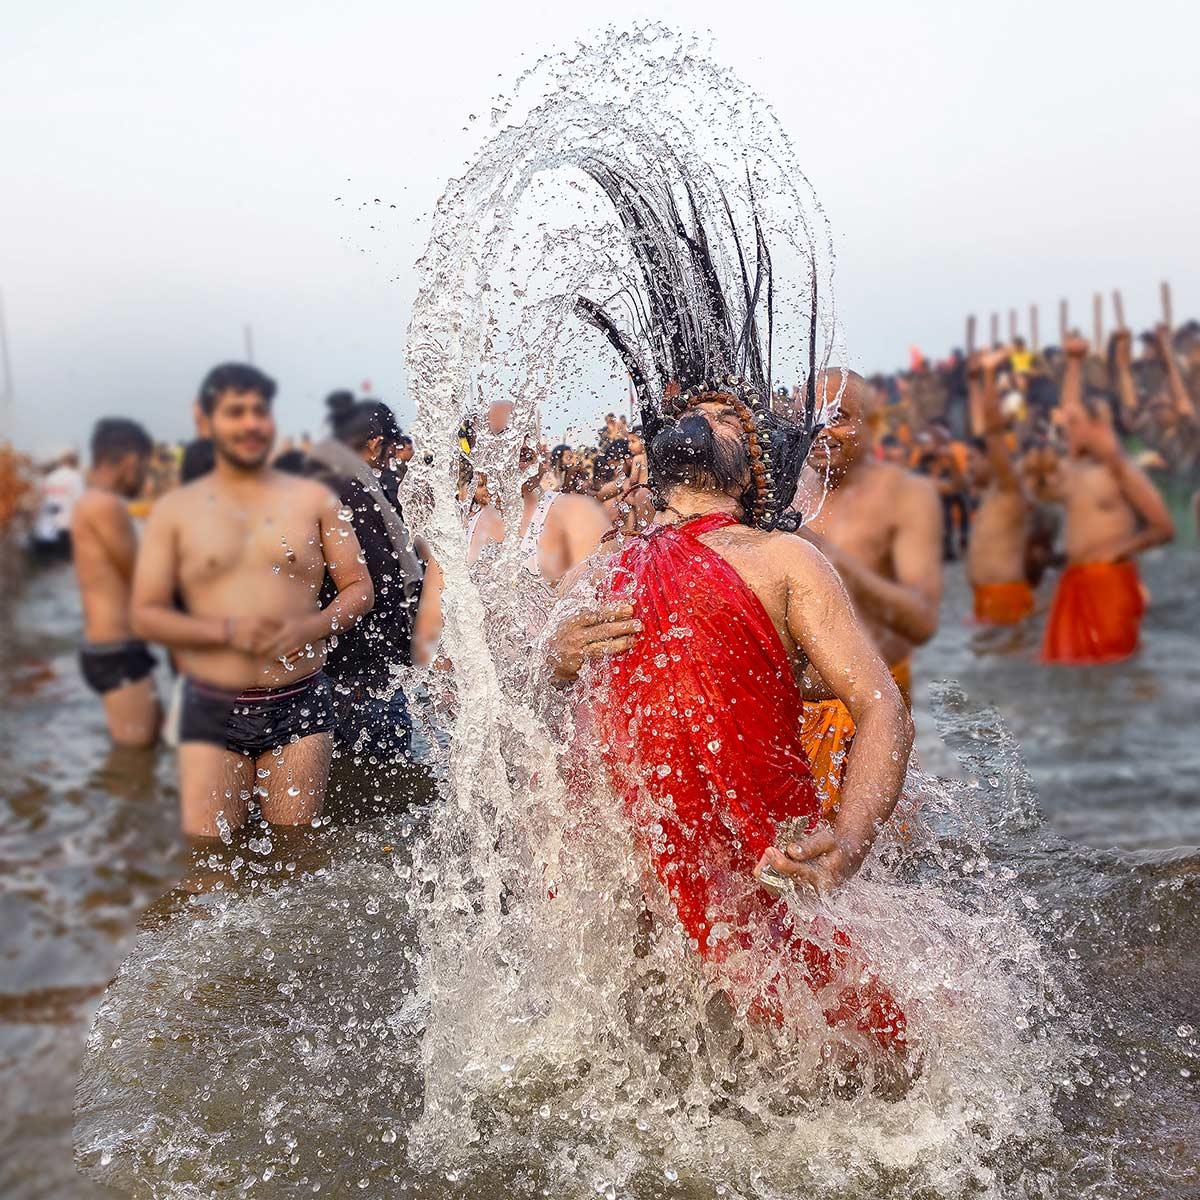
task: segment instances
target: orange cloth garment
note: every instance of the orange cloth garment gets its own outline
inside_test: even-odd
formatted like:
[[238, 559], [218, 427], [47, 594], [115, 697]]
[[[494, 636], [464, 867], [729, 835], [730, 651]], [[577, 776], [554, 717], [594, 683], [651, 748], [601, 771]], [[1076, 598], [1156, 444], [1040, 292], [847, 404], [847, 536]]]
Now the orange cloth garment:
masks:
[[[852, 715], [840, 700], [834, 698], [820, 701], [805, 701], [801, 729], [801, 738], [816, 786], [823, 816], [828, 817], [838, 809], [846, 761], [855, 733], [855, 725]], [[907, 658], [889, 668], [907, 706], [911, 711], [911, 659]]]
[[1032, 614], [1035, 607], [1035, 596], [1032, 588], [1026, 580], [1005, 583], [976, 585], [974, 589], [974, 615], [977, 622], [999, 626], [1016, 624]]
[[1042, 651], [1043, 662], [1079, 665], [1113, 662], [1129, 657], [1137, 648], [1145, 601], [1137, 567], [1132, 561], [1114, 563], [1089, 563], [1068, 566], [1060, 577], [1047, 622]]
[[912, 705], [911, 693], [912, 689], [912, 666], [911, 657], [907, 657], [898, 663], [890, 665], [889, 671], [897, 685], [906, 706], [911, 713]]
[[837, 809], [840, 799], [845, 762], [855, 731], [853, 717], [839, 699], [820, 701], [805, 701], [803, 712], [801, 738], [816, 786], [823, 816], [828, 817]]

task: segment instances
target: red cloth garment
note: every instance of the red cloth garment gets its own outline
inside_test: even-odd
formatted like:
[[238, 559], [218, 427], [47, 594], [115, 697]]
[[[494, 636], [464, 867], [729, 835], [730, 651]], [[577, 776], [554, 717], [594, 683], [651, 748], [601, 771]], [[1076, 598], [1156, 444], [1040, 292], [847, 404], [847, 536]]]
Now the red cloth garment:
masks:
[[1091, 563], [1068, 566], [1060, 576], [1047, 622], [1042, 651], [1043, 662], [1077, 665], [1098, 664], [1123, 660], [1137, 650], [1145, 600], [1136, 563], [1128, 561], [1114, 563]]
[[775, 966], [776, 978], [747, 976], [746, 960], [786, 960], [820, 997], [829, 1024], [850, 1023], [890, 1051], [903, 1053], [905, 1020], [897, 1004], [853, 955], [845, 933], [825, 929], [824, 948], [813, 941], [817, 929], [796, 930], [788, 908], [752, 879], [760, 855], [784, 833], [796, 836], [815, 827], [821, 809], [802, 739], [803, 700], [786, 651], [763, 604], [726, 560], [698, 539], [704, 534], [736, 523], [730, 516], [712, 513], [675, 526], [653, 526], [614, 556], [606, 600], [632, 604], [643, 629], [630, 650], [601, 665], [592, 712], [610, 776], [628, 806], [636, 835], [699, 954], [714, 963], [729, 963], [731, 987], [750, 986], [750, 1010], [781, 1023], [787, 984]]

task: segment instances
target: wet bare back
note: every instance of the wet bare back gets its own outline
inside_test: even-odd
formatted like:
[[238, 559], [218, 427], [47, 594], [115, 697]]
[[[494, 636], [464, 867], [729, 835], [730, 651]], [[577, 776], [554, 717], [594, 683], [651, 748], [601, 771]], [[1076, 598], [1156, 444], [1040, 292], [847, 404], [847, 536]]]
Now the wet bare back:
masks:
[[131, 637], [130, 600], [137, 545], [135, 528], [125, 503], [111, 492], [90, 488], [78, 502], [72, 516], [72, 556], [82, 601], [85, 640], [94, 643], [121, 641]]
[[[130, 609], [133, 576], [137, 552], [137, 535], [125, 501], [111, 492], [91, 487], [79, 500], [72, 515], [72, 556], [82, 603], [85, 641], [95, 644], [126, 641], [132, 637]], [[120, 745], [148, 747], [157, 740], [161, 714], [152, 676], [105, 692], [102, 698], [107, 727], [113, 740]]]

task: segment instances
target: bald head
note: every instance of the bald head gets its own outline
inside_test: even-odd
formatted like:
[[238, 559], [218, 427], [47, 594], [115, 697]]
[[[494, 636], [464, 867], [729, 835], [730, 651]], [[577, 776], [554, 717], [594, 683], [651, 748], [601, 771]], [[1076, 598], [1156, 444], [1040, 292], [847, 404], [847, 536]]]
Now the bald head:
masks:
[[871, 442], [871, 418], [878, 407], [875, 390], [862, 376], [846, 368], [829, 367], [818, 375], [817, 395], [822, 404], [822, 411], [818, 415], [824, 426], [810, 453], [810, 463], [834, 479], [839, 478], [864, 458]]
[[818, 374], [817, 395], [826, 413], [830, 412], [835, 404], [840, 408], [839, 419], [863, 420], [871, 416], [877, 407], [875, 391], [861, 375], [850, 369], [838, 367], [829, 367]]

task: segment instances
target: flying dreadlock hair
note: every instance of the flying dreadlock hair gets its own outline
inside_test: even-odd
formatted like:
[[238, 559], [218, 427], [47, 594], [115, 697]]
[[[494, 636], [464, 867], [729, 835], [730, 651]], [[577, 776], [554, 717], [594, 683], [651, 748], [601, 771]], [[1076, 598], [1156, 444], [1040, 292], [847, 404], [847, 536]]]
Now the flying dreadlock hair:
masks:
[[621, 169], [590, 159], [581, 168], [598, 183], [613, 204], [628, 239], [642, 287], [625, 294], [635, 317], [635, 332], [665, 389], [661, 398], [655, 395], [641, 356], [602, 305], [582, 295], [576, 299], [576, 313], [603, 332], [624, 363], [639, 397], [652, 488], [661, 499], [664, 482], [662, 462], [656, 464], [655, 443], [664, 449], [684, 423], [698, 462], [712, 454], [712, 442], [687, 415], [688, 408], [704, 400], [722, 398], [732, 404], [745, 430], [752, 482], [742, 499], [743, 523], [764, 529], [796, 530], [801, 517], [788, 509], [801, 468], [817, 430], [815, 397], [816, 271], [812, 278], [808, 379], [803, 422], [797, 422], [770, 408], [773, 284], [771, 259], [750, 188], [754, 241], [753, 278], [726, 193], [720, 192], [740, 272], [741, 292], [736, 310], [726, 296], [689, 178], [677, 170], [686, 199], [687, 221], [680, 211], [673, 188], [665, 176], [656, 187], [640, 187]]

